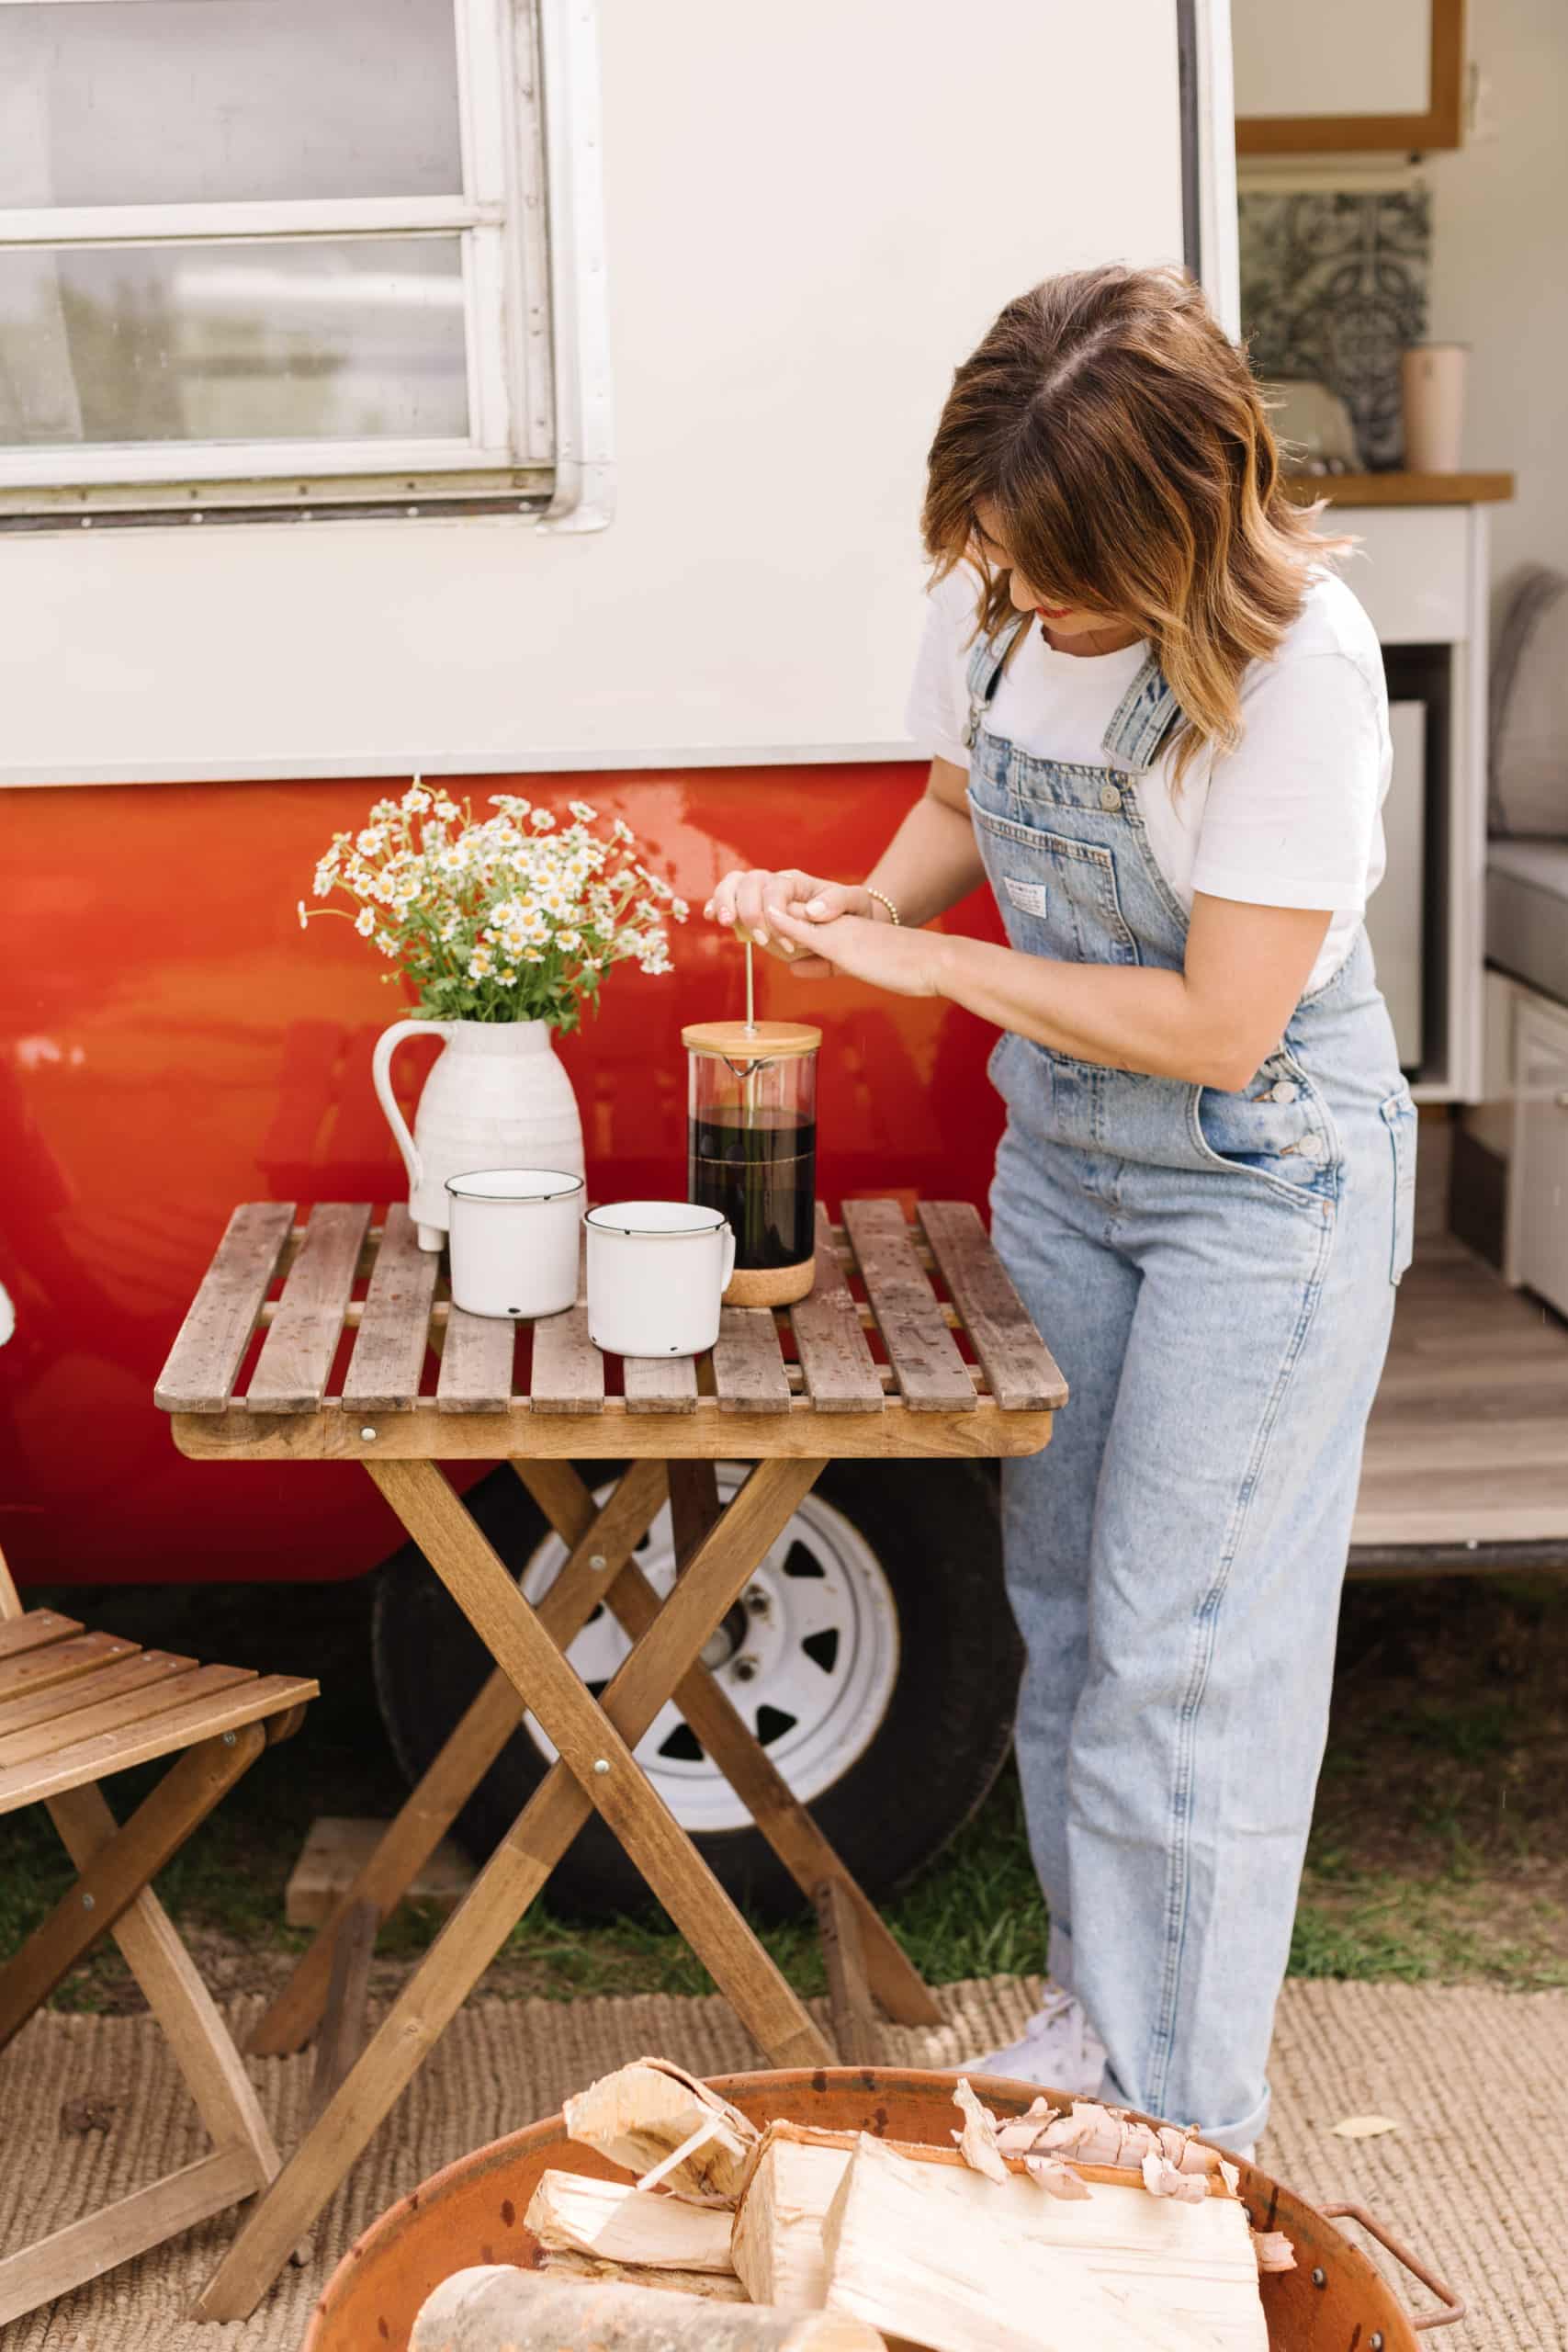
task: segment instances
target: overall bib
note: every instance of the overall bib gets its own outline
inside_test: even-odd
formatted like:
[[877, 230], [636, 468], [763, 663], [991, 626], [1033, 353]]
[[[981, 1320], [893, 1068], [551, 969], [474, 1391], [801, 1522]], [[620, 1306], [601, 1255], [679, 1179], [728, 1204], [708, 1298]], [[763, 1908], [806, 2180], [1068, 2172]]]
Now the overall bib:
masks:
[[[1338, 1607], [1367, 1419], [1412, 1238], [1416, 1119], [1363, 930], [1337, 972], [1297, 1006], [1280, 1045], [1246, 1089], [1233, 1093], [1088, 1063], [1004, 1033], [990, 1068], [1009, 1111], [991, 1199], [996, 1246], [1060, 1362], [1072, 1395], [1044, 1453], [1003, 1465], [1008, 1590], [1028, 1653], [1016, 1738], [1033, 1858], [1051, 1910], [1051, 1973], [1077, 1996], [1108, 2049], [1111, 2095], [1239, 2146], [1256, 2139], [1268, 2115], [1266, 2064], [1325, 1738]], [[1110, 718], [1103, 767], [1033, 758], [986, 729], [989, 701], [1015, 627], [977, 643], [969, 666], [970, 805], [976, 838], [1014, 949], [1058, 960], [1181, 969], [1189, 919], [1150, 852], [1137, 787], [1179, 712], [1152, 657]]]

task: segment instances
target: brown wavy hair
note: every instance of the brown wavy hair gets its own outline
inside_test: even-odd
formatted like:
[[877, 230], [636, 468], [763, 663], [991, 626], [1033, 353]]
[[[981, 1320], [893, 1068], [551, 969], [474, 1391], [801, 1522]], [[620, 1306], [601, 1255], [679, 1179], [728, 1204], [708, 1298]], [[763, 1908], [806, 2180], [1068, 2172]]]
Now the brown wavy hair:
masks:
[[1043, 596], [1134, 624], [1152, 645], [1182, 713], [1174, 773], [1179, 779], [1204, 745], [1228, 752], [1241, 736], [1240, 679], [1250, 662], [1269, 659], [1299, 611], [1313, 568], [1353, 542], [1324, 538], [1314, 526], [1320, 508], [1295, 505], [1281, 484], [1280, 453], [1246, 355], [1225, 337], [1196, 285], [1179, 270], [1111, 266], [1052, 277], [1010, 303], [956, 372], [930, 450], [922, 534], [938, 579], [966, 560], [982, 574], [979, 630], [991, 635], [1011, 613], [1008, 571], [987, 559], [978, 510], [987, 505], [1015, 564]]

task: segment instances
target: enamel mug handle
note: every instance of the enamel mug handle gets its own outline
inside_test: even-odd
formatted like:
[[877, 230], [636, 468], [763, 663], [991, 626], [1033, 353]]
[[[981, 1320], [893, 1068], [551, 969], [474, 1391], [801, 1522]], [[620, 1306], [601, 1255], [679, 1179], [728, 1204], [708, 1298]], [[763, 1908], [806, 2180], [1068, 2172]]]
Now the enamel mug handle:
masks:
[[736, 1237], [732, 1227], [726, 1221], [723, 1230], [723, 1260], [720, 1288], [722, 1292], [728, 1289], [735, 1270], [737, 1249]]
[[377, 1096], [401, 1154], [412, 1191], [423, 1182], [423, 1163], [412, 1136], [393, 1094], [390, 1080], [390, 1063], [396, 1046], [412, 1035], [449, 1037], [451, 1023], [408, 1017], [394, 1023], [378, 1039], [372, 1057], [372, 1078]]

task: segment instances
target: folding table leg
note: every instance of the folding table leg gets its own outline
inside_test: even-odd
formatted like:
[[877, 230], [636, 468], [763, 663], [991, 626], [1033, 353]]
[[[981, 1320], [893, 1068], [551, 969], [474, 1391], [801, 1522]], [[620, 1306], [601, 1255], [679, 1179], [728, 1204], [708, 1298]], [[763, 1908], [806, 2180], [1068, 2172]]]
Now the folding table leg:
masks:
[[[870, 1985], [893, 2020], [909, 2025], [940, 2026], [943, 2017], [929, 1988], [883, 1918], [708, 1668], [698, 1662], [672, 1693], [690, 1729], [751, 1814], [753, 1821], [807, 1899], [815, 1905], [825, 1882], [852, 1908]], [[677, 1560], [684, 1560], [716, 1522], [720, 1510], [711, 1461], [689, 1459], [668, 1464]], [[633, 1558], [604, 1598], [614, 1616], [634, 1641], [648, 1630], [660, 1609], [660, 1598]], [[564, 1512], [577, 1509], [577, 1498], [558, 1481], [550, 1500], [525, 1476], [530, 1491], [547, 1512], [557, 1500]], [[521, 1476], [539, 1466], [556, 1473], [570, 1465], [513, 1464]]]
[[[818, 2056], [825, 2046], [822, 2038], [708, 1867], [644, 1774], [615, 1724], [558, 1648], [444, 1476], [433, 1462], [389, 1460], [367, 1464], [389, 1500], [655, 1894], [765, 2050], [790, 2050], [803, 2036]], [[723, 1600], [709, 1616], [705, 1640], [744, 1588], [766, 1546], [750, 1543], [733, 1505], [698, 1549], [707, 1558], [709, 1588], [722, 1578]], [[748, 1483], [808, 1491], [820, 1464], [768, 1463], [759, 1465]], [[662, 1612], [645, 1638], [649, 1655], [667, 1669], [665, 1698], [687, 1664], [664, 1633]], [[679, 1579], [671, 1603], [692, 1585], [695, 1560]]]
[[[552, 1768], [398, 1998], [339, 2089], [248, 2218], [196, 2304], [197, 2315], [214, 2321], [248, 2317], [304, 2231], [336, 2188], [594, 1808], [564, 1760]], [[607, 1735], [631, 1746], [643, 1735], [818, 1474], [820, 1464], [782, 1458], [760, 1464], [685, 1569], [660, 1614], [657, 1634], [639, 1639], [601, 1697]], [[772, 2015], [751, 2026], [775, 2063], [827, 2064], [833, 2054], [807, 2015], [739, 1920], [764, 1983], [777, 1987]], [[425, 1465], [376, 1464], [376, 1473]]]
[[[524, 1709], [514, 1686], [498, 1668], [487, 1680], [331, 1913], [290, 1977], [254, 2028], [247, 2046], [255, 2054], [285, 2054], [304, 2047], [325, 2008], [336, 1939], [357, 1903], [370, 1902], [384, 1919], [393, 1910], [518, 1726]], [[662, 1504], [665, 1485], [662, 1463], [649, 1460], [632, 1464], [601, 1510], [569, 1464], [538, 1465], [565, 1472], [577, 1492], [558, 1479], [551, 1487], [547, 1514], [570, 1547], [568, 1559], [539, 1606], [540, 1621], [562, 1649], [570, 1645], [630, 1557]]]

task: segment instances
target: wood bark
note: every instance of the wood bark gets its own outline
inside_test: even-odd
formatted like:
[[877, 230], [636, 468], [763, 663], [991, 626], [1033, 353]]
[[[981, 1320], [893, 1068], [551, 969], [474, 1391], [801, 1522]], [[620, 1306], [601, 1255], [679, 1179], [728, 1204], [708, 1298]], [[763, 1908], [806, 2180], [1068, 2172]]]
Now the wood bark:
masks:
[[688, 2143], [694, 2143], [688, 2156], [666, 2177], [670, 2188], [730, 2199], [738, 2195], [744, 2169], [758, 2143], [758, 2129], [742, 2114], [692, 2076], [665, 2061], [645, 2057], [606, 2075], [564, 2105], [563, 2117], [568, 2136], [638, 2176], [649, 2172]]
[[508, 2267], [489, 2266], [459, 2271], [434, 2290], [415, 2320], [409, 2352], [886, 2352], [877, 2332], [849, 2316], [827, 2312], [795, 2315], [747, 2304], [728, 2304], [623, 2285], [581, 2283]]

